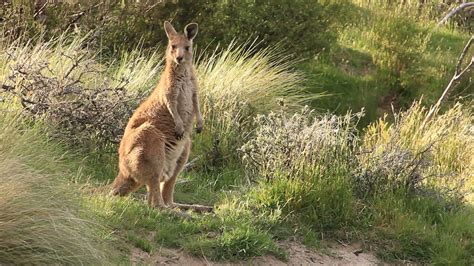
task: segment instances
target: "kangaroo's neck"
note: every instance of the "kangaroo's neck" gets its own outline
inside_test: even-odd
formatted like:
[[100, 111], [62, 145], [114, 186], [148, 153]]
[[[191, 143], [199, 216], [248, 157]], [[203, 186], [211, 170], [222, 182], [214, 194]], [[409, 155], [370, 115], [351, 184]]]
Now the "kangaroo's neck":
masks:
[[153, 99], [163, 100], [163, 98], [167, 91], [175, 89], [180, 88], [179, 84], [185, 82], [190, 76], [192, 65], [186, 63], [182, 64], [177, 64], [172, 61], [167, 59], [166, 61], [164, 70], [162, 74], [159, 82], [156, 88], [152, 94], [150, 98]]
[[178, 64], [174, 63], [172, 60], [168, 59], [166, 61], [164, 72], [165, 77], [171, 82], [172, 82], [177, 79], [181, 79], [182, 77], [187, 76], [187, 72], [188, 74], [191, 67], [188, 63]]

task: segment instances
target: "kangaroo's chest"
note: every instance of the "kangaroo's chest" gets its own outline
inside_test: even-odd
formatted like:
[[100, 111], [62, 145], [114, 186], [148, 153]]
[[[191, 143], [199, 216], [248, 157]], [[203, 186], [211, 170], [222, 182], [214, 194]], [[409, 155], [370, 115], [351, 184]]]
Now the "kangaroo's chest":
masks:
[[195, 88], [191, 79], [183, 79], [180, 83], [176, 84], [178, 85], [179, 93], [177, 107], [179, 113], [185, 124], [191, 123], [194, 109], [193, 111], [193, 92]]

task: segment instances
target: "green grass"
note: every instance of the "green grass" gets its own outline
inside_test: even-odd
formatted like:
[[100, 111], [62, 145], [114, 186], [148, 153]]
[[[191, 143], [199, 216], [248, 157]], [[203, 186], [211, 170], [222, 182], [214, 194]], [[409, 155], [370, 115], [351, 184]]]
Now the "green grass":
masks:
[[[399, 261], [423, 262], [427, 263], [442, 264], [471, 265], [474, 259], [472, 255], [474, 236], [472, 221], [474, 217], [472, 206], [466, 206], [459, 210], [453, 211], [446, 211], [441, 204], [437, 204], [434, 199], [416, 199], [408, 201], [402, 201], [393, 198], [382, 199], [375, 204], [374, 208], [376, 236], [372, 236], [374, 241], [377, 245], [377, 254], [385, 260], [394, 262]], [[390, 205], [390, 210], [386, 207]]]
[[[364, 107], [367, 115], [362, 122], [363, 126], [386, 113], [391, 113], [391, 102], [396, 110], [408, 108], [414, 100], [423, 99], [424, 104], [431, 105], [438, 99], [453, 74], [457, 59], [470, 35], [456, 30], [436, 27], [432, 20], [422, 15], [415, 15], [409, 11], [391, 6], [373, 5], [360, 1], [350, 8], [358, 14], [352, 18], [350, 23], [340, 31], [338, 40], [330, 52], [300, 64], [299, 67], [307, 78], [306, 85], [311, 92], [328, 94], [328, 96], [313, 101], [312, 105], [315, 109], [343, 114], [350, 110], [359, 110]], [[471, 97], [474, 88], [468, 80], [464, 80], [456, 89], [453, 97]]]

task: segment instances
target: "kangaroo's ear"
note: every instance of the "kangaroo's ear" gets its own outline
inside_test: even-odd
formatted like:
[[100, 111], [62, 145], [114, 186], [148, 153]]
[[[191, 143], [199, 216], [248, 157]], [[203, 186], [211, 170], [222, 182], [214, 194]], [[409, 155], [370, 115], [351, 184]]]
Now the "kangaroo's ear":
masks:
[[177, 32], [176, 31], [170, 22], [166, 21], [164, 23], [164, 27], [166, 34], [169, 40], [172, 36], [177, 35]]
[[193, 40], [197, 34], [198, 32], [198, 24], [196, 23], [191, 23], [187, 25], [184, 30], [185, 36], [186, 36], [188, 40]]

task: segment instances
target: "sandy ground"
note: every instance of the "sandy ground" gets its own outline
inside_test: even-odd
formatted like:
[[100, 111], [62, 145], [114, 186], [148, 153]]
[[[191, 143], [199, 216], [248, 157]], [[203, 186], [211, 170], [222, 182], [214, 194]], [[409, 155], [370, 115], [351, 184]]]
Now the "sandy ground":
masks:
[[382, 263], [372, 254], [363, 252], [358, 244], [344, 245], [337, 243], [331, 244], [324, 254], [307, 248], [303, 245], [293, 241], [283, 241], [279, 243], [282, 248], [288, 251], [289, 255], [289, 260], [285, 262], [279, 260], [273, 256], [265, 256], [257, 257], [248, 261], [240, 261], [229, 263], [211, 262], [203, 258], [194, 257], [187, 254], [180, 250], [163, 248], [150, 254], [137, 248], [133, 250], [131, 261], [132, 265], [224, 265], [319, 265], [377, 265]]

